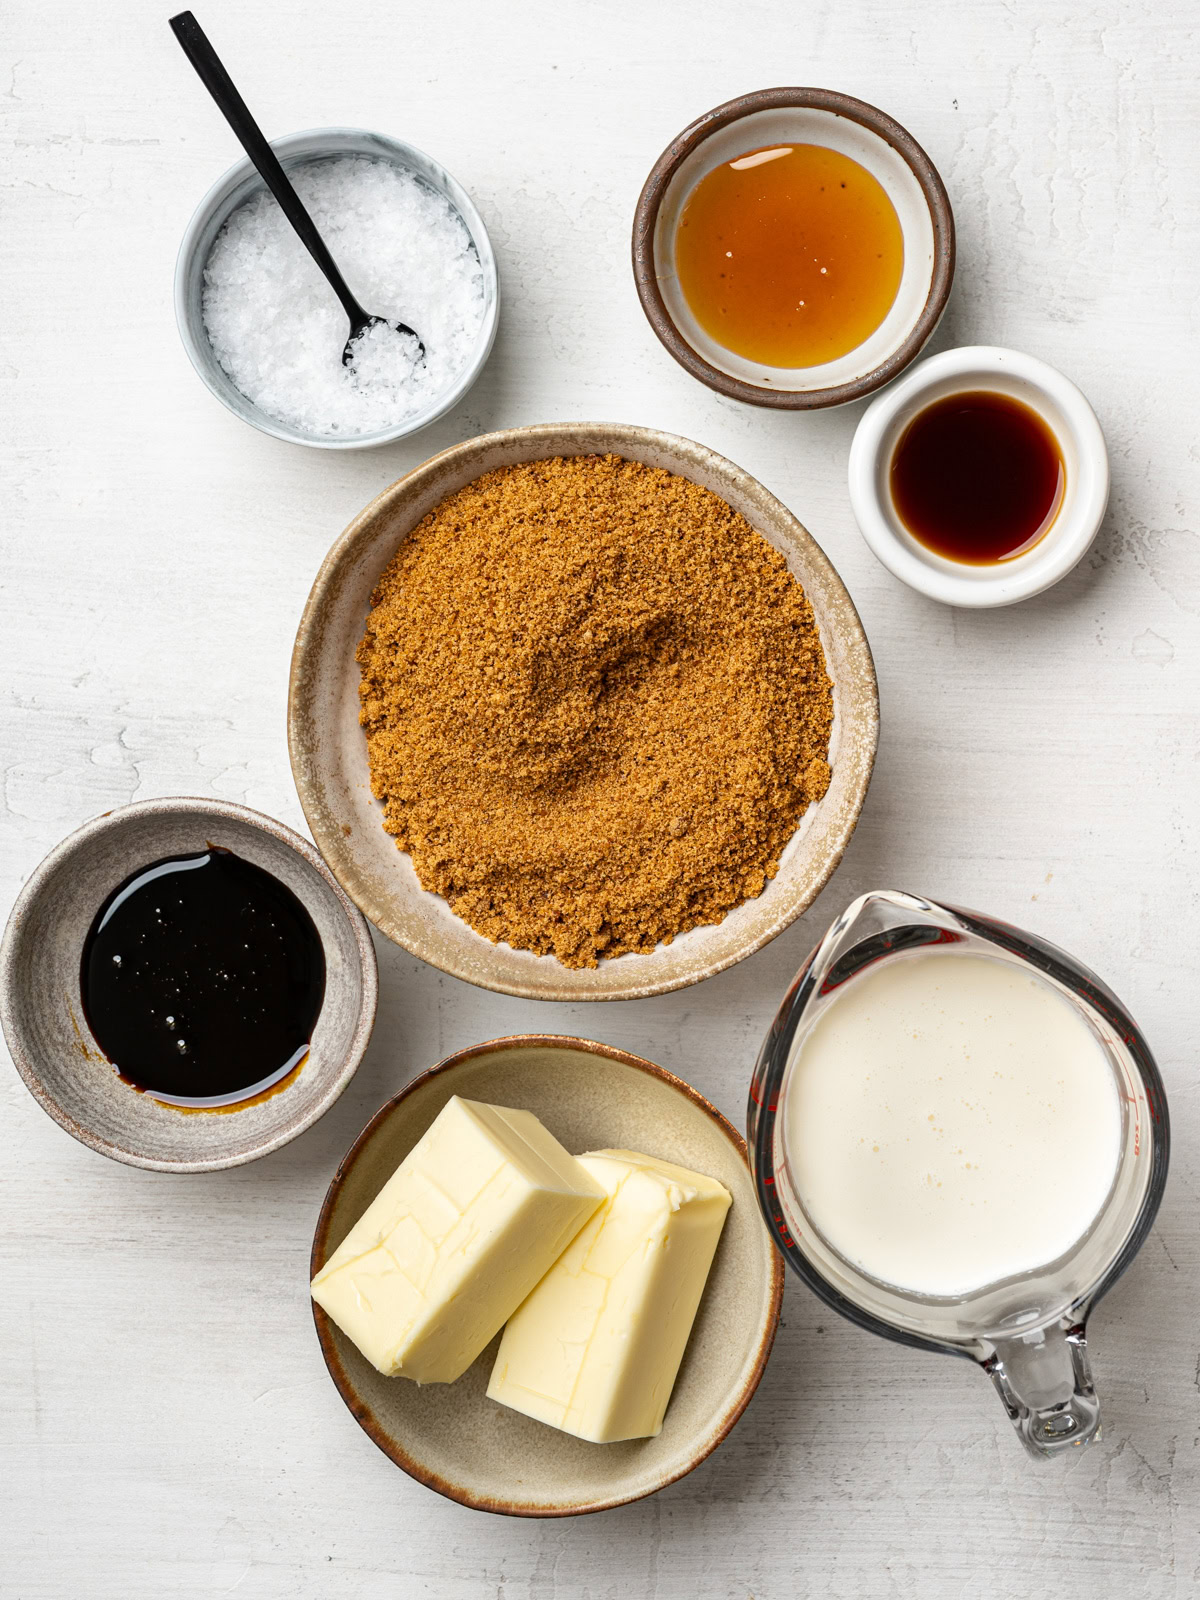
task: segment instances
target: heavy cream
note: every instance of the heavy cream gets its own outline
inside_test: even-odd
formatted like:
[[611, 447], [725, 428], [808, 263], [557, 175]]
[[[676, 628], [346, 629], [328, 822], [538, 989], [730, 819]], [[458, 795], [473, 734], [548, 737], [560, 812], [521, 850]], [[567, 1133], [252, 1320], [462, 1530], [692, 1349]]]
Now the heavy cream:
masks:
[[1115, 1076], [1103, 1047], [1079, 1011], [1047, 982], [1026, 969], [986, 956], [940, 952], [894, 957], [850, 980], [803, 1040], [791, 1069], [782, 1110], [786, 1163], [792, 1184], [811, 1221], [834, 1249], [870, 1276], [908, 1291], [952, 1298], [1058, 1259], [1085, 1233], [1105, 1201], [1117, 1168], [1121, 1137], [1121, 1111]]

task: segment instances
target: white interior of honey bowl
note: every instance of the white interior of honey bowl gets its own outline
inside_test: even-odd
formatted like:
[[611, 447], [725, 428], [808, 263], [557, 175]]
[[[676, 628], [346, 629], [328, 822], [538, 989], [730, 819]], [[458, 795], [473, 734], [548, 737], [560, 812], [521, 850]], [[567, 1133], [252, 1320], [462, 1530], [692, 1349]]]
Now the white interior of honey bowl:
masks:
[[[814, 106], [786, 106], [754, 112], [715, 129], [683, 160], [671, 179], [660, 203], [654, 230], [654, 264], [659, 290], [668, 313], [682, 337], [711, 366], [733, 378], [757, 386], [796, 393], [837, 388], [879, 368], [908, 339], [929, 298], [934, 275], [935, 239], [929, 204], [917, 178], [904, 156], [876, 132], [850, 117]], [[881, 325], [862, 343], [836, 360], [805, 368], [774, 367], [755, 362], [717, 343], [696, 320], [681, 289], [675, 266], [674, 243], [680, 217], [696, 184], [715, 168], [756, 148], [801, 143], [821, 145], [854, 159], [876, 178], [894, 205], [903, 235], [904, 257], [901, 280], [894, 303]]]
[[[296, 638], [289, 702], [289, 743], [294, 775], [312, 835], [342, 886], [383, 933], [433, 965], [479, 985], [529, 999], [627, 999], [680, 988], [727, 967], [764, 945], [811, 903], [840, 859], [865, 797], [877, 741], [878, 705], [871, 655], [852, 601], [826, 557], [795, 517], [748, 474], [701, 444], [628, 424], [546, 424], [482, 436], [434, 457], [385, 492], [354, 521], [330, 552], [314, 584]], [[810, 808], [784, 852], [779, 873], [759, 897], [736, 908], [719, 924], [696, 928], [649, 953], [602, 961], [596, 969], [568, 969], [554, 958], [491, 943], [458, 918], [444, 900], [422, 889], [411, 862], [382, 827], [382, 810], [371, 795], [365, 738], [359, 724], [359, 672], [355, 658], [377, 578], [403, 539], [442, 499], [487, 471], [526, 460], [609, 452], [681, 474], [716, 492], [783, 553], [812, 604], [833, 684], [832, 783], [824, 800]]]
[[476, 1508], [519, 1515], [568, 1515], [601, 1509], [652, 1493], [694, 1468], [727, 1436], [759, 1382], [773, 1340], [782, 1292], [782, 1263], [762, 1222], [742, 1140], [712, 1106], [651, 1064], [589, 1041], [529, 1035], [475, 1046], [423, 1077], [380, 1111], [340, 1166], [319, 1219], [311, 1266], [317, 1271], [452, 1095], [533, 1111], [574, 1154], [597, 1148], [635, 1148], [712, 1176], [734, 1197], [660, 1435], [652, 1438], [596, 1446], [490, 1401], [485, 1392], [495, 1354], [494, 1341], [456, 1383], [421, 1385], [379, 1374], [321, 1311], [314, 1313], [325, 1358], [340, 1393], [365, 1431], [396, 1464], [441, 1493]]

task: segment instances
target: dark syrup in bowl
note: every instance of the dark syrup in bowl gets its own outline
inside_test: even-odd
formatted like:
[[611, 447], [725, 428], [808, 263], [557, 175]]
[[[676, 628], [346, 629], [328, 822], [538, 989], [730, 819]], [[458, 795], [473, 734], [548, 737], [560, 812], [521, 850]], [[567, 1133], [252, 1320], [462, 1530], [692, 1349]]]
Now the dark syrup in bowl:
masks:
[[1055, 520], [1065, 492], [1066, 473], [1058, 438], [1035, 410], [1009, 395], [989, 390], [952, 394], [927, 405], [907, 426], [896, 447], [889, 470], [892, 502], [903, 525], [918, 542], [945, 559], [972, 565], [995, 565], [1022, 555], [1040, 541]]
[[269, 872], [225, 849], [213, 846], [202, 852], [160, 860], [140, 869], [108, 895], [89, 931], [81, 958], [81, 989], [85, 1017], [100, 1048], [125, 1081], [161, 1100], [182, 1106], [211, 1107], [239, 1104], [273, 1090], [299, 1069], [308, 1053], [324, 996], [326, 973], [323, 947], [312, 918], [295, 894]]

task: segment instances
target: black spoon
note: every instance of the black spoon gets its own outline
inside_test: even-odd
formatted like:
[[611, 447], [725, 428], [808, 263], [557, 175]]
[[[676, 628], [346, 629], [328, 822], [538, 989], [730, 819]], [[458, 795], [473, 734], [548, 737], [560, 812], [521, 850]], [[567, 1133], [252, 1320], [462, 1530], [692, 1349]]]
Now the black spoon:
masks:
[[425, 357], [425, 346], [413, 329], [403, 322], [388, 324], [386, 319], [367, 313], [350, 291], [314, 223], [194, 15], [188, 10], [170, 19], [170, 25], [183, 50], [300, 239], [332, 287], [350, 320], [350, 333], [341, 358], [346, 366], [353, 362], [356, 342], [369, 329], [380, 324], [417, 340], [419, 361]]

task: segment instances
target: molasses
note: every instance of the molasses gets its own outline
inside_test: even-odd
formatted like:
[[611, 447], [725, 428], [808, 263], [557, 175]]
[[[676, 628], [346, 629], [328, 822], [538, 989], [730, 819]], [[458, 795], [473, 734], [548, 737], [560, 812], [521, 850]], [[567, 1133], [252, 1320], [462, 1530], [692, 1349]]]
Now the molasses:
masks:
[[322, 942], [310, 915], [294, 893], [270, 873], [226, 849], [210, 846], [206, 851], [157, 861], [139, 870], [111, 893], [93, 921], [82, 953], [81, 986], [84, 1012], [97, 1043], [125, 1081], [161, 1100], [185, 1106], [227, 1106], [265, 1093], [299, 1067], [307, 1054], [324, 996], [326, 971]]

